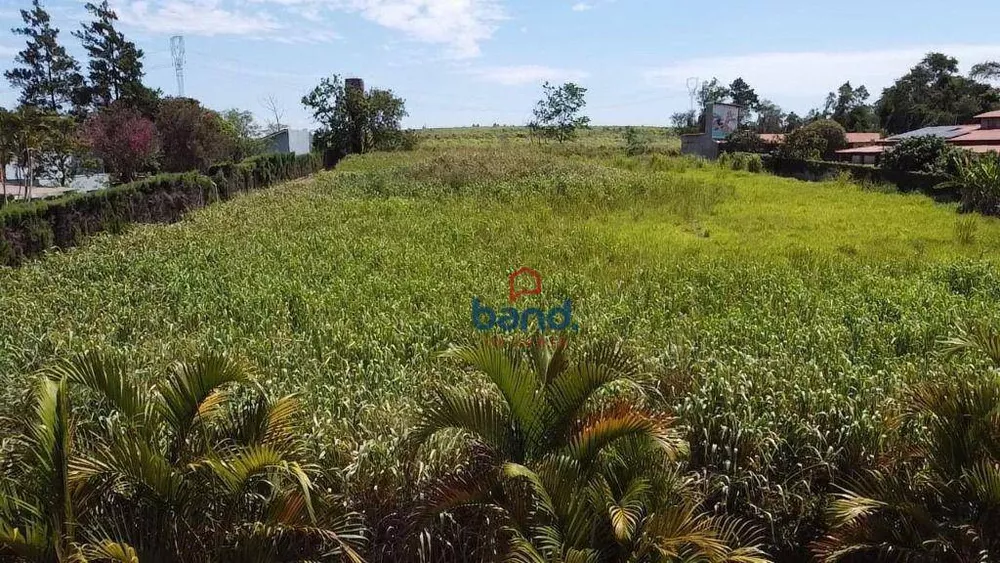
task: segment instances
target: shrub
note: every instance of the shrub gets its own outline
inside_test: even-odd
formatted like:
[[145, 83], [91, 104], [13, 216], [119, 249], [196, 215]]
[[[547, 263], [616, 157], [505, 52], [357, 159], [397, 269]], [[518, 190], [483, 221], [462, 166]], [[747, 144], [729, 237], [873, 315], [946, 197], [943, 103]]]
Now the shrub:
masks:
[[761, 138], [756, 132], [748, 130], [739, 130], [732, 133], [726, 140], [725, 147], [727, 151], [735, 152], [754, 153], [765, 152], [765, 145]]
[[116, 182], [123, 183], [133, 181], [137, 174], [155, 166], [155, 157], [159, 149], [158, 135], [155, 125], [136, 110], [116, 103], [89, 118], [82, 127], [81, 136], [96, 156], [102, 160], [107, 170]]
[[846, 131], [840, 124], [831, 120], [818, 120], [792, 132], [786, 138], [780, 150], [780, 154], [786, 158], [812, 160], [821, 159], [833, 159], [836, 151], [847, 147]]
[[192, 170], [205, 171], [212, 165], [228, 158], [234, 152], [223, 120], [216, 112], [202, 107], [198, 101], [186, 98], [170, 98], [161, 102], [155, 125], [159, 132], [163, 154], [162, 159], [163, 169], [169, 172], [184, 172]]
[[276, 154], [255, 157], [239, 163], [212, 167], [211, 177], [192, 172], [181, 174], [165, 174], [99, 191], [47, 200], [9, 205], [0, 210], [0, 265], [16, 265], [48, 248], [75, 246], [84, 237], [101, 231], [120, 232], [127, 223], [170, 222], [179, 220], [184, 213], [221, 199], [229, 199], [238, 193], [266, 187], [274, 183], [306, 175], [321, 169], [321, 161], [318, 155], [295, 155]]
[[625, 146], [625, 151], [628, 156], [637, 156], [650, 152], [650, 139], [638, 129], [634, 127], [625, 127], [623, 134], [623, 139]]
[[720, 167], [740, 171], [746, 171], [755, 173], [759, 173], [765, 170], [764, 164], [761, 155], [752, 153], [736, 152], [734, 153], [724, 153], [719, 159], [718, 163]]
[[951, 176], [950, 180], [943, 183], [941, 187], [949, 187], [956, 188], [961, 192], [962, 207], [963, 211], [976, 211], [986, 215], [1000, 215], [1000, 155], [989, 154], [979, 157], [964, 156], [957, 161], [957, 172]]
[[957, 162], [964, 154], [963, 150], [949, 144], [942, 138], [933, 136], [921, 136], [902, 140], [883, 155], [882, 166], [891, 170], [937, 174], [954, 174], [957, 170]]

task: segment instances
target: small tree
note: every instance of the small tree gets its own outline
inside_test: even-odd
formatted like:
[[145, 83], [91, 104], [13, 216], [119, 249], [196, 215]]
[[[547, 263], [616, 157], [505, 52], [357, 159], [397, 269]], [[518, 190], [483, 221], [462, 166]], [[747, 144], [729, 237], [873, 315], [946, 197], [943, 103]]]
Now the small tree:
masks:
[[250, 111], [234, 109], [226, 110], [221, 114], [225, 134], [228, 138], [228, 145], [231, 149], [230, 160], [236, 162], [261, 153], [263, 149], [263, 145], [260, 139], [262, 128], [255, 120], [253, 115]]
[[529, 123], [529, 129], [545, 137], [556, 139], [561, 143], [571, 139], [575, 136], [577, 129], [587, 127], [590, 121], [589, 117], [578, 115], [586, 105], [585, 96], [587, 89], [572, 83], [567, 83], [558, 87], [546, 82], [543, 86], [544, 97], [538, 102], [534, 111], [534, 120]]
[[793, 131], [786, 136], [785, 140], [779, 148], [779, 155], [785, 158], [803, 160], [817, 160], [821, 158], [826, 148], [826, 140], [816, 131], [806, 127], [802, 127]]
[[159, 133], [162, 150], [162, 161], [164, 169], [169, 172], [184, 172], [194, 170], [207, 170], [209, 166], [226, 159], [232, 154], [231, 139], [226, 134], [223, 120], [216, 112], [202, 107], [197, 100], [186, 98], [168, 98], [161, 102], [156, 121], [156, 127]]
[[314, 143], [320, 150], [333, 150], [341, 154], [351, 153], [352, 139], [361, 138], [361, 152], [373, 150], [393, 150], [409, 147], [399, 141], [407, 138], [401, 127], [402, 118], [408, 115], [405, 109], [405, 100], [394, 95], [391, 90], [371, 89], [364, 91], [348, 89], [337, 74], [323, 79], [316, 88], [302, 99], [303, 105], [312, 111], [314, 120], [322, 126], [314, 135]]
[[124, 183], [134, 180], [139, 172], [150, 168], [154, 165], [159, 146], [155, 125], [136, 110], [121, 104], [114, 104], [108, 108], [90, 117], [85, 123], [82, 129], [82, 137], [85, 143], [103, 163], [115, 182]]

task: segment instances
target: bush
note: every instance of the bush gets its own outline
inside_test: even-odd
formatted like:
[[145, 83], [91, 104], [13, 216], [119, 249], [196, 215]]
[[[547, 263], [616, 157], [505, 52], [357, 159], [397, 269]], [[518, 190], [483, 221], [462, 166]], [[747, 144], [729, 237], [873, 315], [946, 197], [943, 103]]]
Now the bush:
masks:
[[623, 132], [623, 139], [625, 146], [625, 151], [628, 156], [637, 156], [650, 152], [650, 139], [641, 131], [634, 127], [626, 127]]
[[760, 173], [765, 171], [765, 167], [761, 155], [752, 153], [736, 152], [734, 153], [725, 153], [719, 158], [718, 163], [720, 167], [740, 171], [746, 171], [754, 173]]
[[788, 134], [779, 152], [783, 158], [806, 160], [831, 159], [835, 156], [836, 151], [848, 146], [845, 129], [839, 123], [829, 120], [818, 120]]
[[765, 145], [760, 136], [755, 132], [748, 130], [738, 130], [733, 133], [726, 139], [725, 150], [730, 152], [759, 153], [765, 151]]
[[960, 200], [960, 192], [956, 187], [948, 185], [948, 177], [939, 175], [893, 170], [885, 168], [841, 162], [831, 162], [809, 159], [792, 159], [777, 155], [763, 158], [765, 168], [773, 174], [809, 181], [822, 181], [836, 176], [842, 171], [848, 172], [855, 182], [863, 186], [869, 186], [880, 191], [885, 191], [885, 185], [892, 185], [902, 192], [921, 192], [942, 202], [954, 202]]
[[963, 156], [957, 163], [957, 173], [953, 175], [949, 181], [943, 183], [941, 187], [950, 187], [960, 191], [963, 211], [975, 211], [983, 214], [996, 216], [1000, 215], [1000, 155], [988, 154], [980, 157]]
[[899, 171], [917, 172], [933, 174], [954, 174], [958, 171], [955, 163], [960, 159], [964, 153], [962, 149], [949, 145], [943, 138], [932, 136], [922, 136], [905, 139], [884, 154], [882, 164], [886, 168]]
[[0, 211], [0, 265], [15, 265], [52, 247], [64, 248], [78, 244], [87, 236], [101, 231], [118, 232], [128, 223], [174, 222], [180, 219], [187, 211], [199, 208], [215, 201], [229, 199], [238, 193], [266, 187], [274, 183], [307, 175], [321, 169], [321, 160], [318, 155], [302, 155], [272, 154], [252, 158], [239, 163], [213, 167], [210, 177], [194, 172], [179, 174], [165, 174], [99, 191], [47, 200], [8, 205]]

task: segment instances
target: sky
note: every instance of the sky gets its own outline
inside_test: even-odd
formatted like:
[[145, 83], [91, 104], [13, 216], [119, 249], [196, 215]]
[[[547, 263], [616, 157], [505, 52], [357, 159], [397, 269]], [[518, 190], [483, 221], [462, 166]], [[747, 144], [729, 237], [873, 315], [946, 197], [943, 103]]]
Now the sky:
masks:
[[[668, 0], [109, 0], [120, 16], [120, 29], [145, 52], [146, 84], [176, 96], [177, 83], [170, 52], [170, 36], [183, 35], [187, 54], [184, 69], [185, 94], [216, 110], [238, 108], [253, 111], [262, 122], [269, 116], [263, 101], [271, 96], [284, 111], [283, 122], [295, 127], [315, 127], [299, 100], [324, 76], [361, 77], [371, 86], [391, 89], [407, 101], [407, 128], [527, 123], [543, 82], [577, 82], [588, 89], [586, 114], [597, 124], [666, 125], [672, 113], [689, 109], [688, 80], [716, 77], [726, 83], [741, 76], [763, 97], [801, 115], [822, 104], [826, 94], [846, 81], [866, 85], [874, 97], [932, 50], [958, 57], [963, 71], [979, 61], [1000, 60], [1000, 4], [994, 0], [844, 0], [823, 3], [799, 0], [719, 0], [709, 3]], [[82, 0], [43, 0], [67, 48], [85, 64], [79, 42], [69, 34], [86, 18]], [[19, 11], [29, 0], [0, 0], [0, 29], [21, 25]], [[24, 40], [8, 32], [0, 34], [0, 66], [9, 69]], [[17, 94], [0, 81], [0, 105], [14, 106]]]

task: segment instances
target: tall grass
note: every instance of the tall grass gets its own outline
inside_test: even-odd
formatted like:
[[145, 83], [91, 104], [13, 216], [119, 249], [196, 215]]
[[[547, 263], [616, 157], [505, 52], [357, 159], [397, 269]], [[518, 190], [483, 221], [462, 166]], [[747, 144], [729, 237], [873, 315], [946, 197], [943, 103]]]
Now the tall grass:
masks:
[[412, 153], [353, 157], [309, 183], [256, 194], [200, 211], [176, 225], [138, 227], [13, 270], [0, 270], [0, 407], [5, 415], [24, 409], [31, 372], [69, 353], [95, 349], [128, 355], [140, 364], [136, 378], [160, 378], [155, 366], [204, 350], [225, 349], [260, 366], [261, 386], [272, 394], [298, 393], [311, 417], [310, 448], [359, 498], [406, 489], [453, 465], [455, 451], [433, 447], [416, 461], [403, 458], [400, 444], [438, 385], [468, 382], [470, 374], [437, 359], [442, 349], [480, 337], [469, 323], [472, 296], [502, 306], [509, 272], [531, 266], [544, 275], [544, 295], [527, 297], [525, 305], [545, 306], [571, 297], [580, 327], [579, 345], [620, 339], [642, 361], [656, 407], [676, 413], [692, 447], [687, 469], [702, 476], [715, 511], [750, 517], [770, 531], [771, 551], [791, 560], [815, 535], [831, 479], [873, 466], [904, 387], [910, 382], [962, 378], [985, 364], [937, 354], [937, 344], [959, 320], [999, 323], [1000, 274], [996, 261], [1000, 223], [981, 218], [973, 242], [956, 241], [954, 209], [918, 196], [880, 193], [726, 170], [687, 158], [559, 155], [524, 147], [425, 148]]

